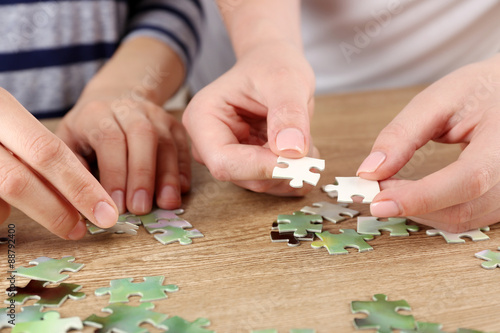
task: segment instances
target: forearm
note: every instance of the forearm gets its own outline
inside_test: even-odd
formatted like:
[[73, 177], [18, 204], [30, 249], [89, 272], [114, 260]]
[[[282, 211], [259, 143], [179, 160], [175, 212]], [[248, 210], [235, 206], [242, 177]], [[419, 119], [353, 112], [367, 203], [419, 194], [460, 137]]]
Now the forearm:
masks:
[[170, 97], [174, 94], [184, 81], [185, 73], [185, 68], [179, 56], [167, 45], [155, 39], [147, 37], [137, 37], [123, 43], [108, 62], [95, 76], [88, 84], [83, 93], [81, 99], [89, 95], [106, 97], [113, 96], [122, 96], [135, 99], [143, 98], [158, 105], [162, 105]]
[[[300, 29], [300, 0], [253, 0], [251, 1], [240, 1], [240, 4], [229, 10], [222, 11], [222, 14], [236, 54], [238, 58], [259, 45], [286, 42], [302, 50], [302, 45]], [[219, 4], [223, 7], [223, 2], [228, 0], [218, 0]]]

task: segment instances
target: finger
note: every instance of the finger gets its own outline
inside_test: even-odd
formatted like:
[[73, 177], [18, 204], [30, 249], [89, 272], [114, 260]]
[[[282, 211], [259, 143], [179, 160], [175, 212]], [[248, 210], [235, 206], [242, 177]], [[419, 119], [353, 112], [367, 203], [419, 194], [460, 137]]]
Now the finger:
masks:
[[[128, 150], [128, 166], [126, 200], [128, 210], [133, 213], [139, 215], [147, 214], [152, 208], [153, 197], [155, 182], [158, 141], [158, 135], [155, 127], [147, 115], [141, 112], [130, 112], [125, 116], [117, 112], [116, 117], [126, 137], [126, 143]], [[141, 106], [145, 108], [151, 107], [148, 105]]]
[[1, 199], [0, 200], [0, 224], [1, 224], [6, 221], [10, 214], [11, 208], [11, 207], [8, 203]]
[[[0, 135], [0, 142], [39, 174], [79, 211], [95, 224], [101, 227], [107, 228], [115, 224], [118, 218], [118, 212], [112, 200], [96, 179], [91, 175], [63, 142], [41, 124], [10, 95], [0, 94], [0, 102], [3, 106], [1, 125], [4, 125]], [[25, 136], [18, 136], [21, 128]]]
[[[74, 133], [72, 134], [68, 127], [66, 125], [63, 119], [59, 125], [55, 133], [68, 147], [75, 155], [86, 169], [90, 170], [89, 164], [85, 158], [80, 152], [81, 148], [78, 142]], [[90, 147], [87, 149], [91, 149]]]
[[474, 229], [476, 229], [488, 226], [498, 222], [500, 222], [500, 209], [498, 209], [475, 219], [462, 224], [452, 224], [445, 222], [437, 221], [432, 218], [434, 217], [425, 217], [419, 216], [413, 217], [409, 217], [412, 221], [433, 227], [434, 228], [442, 230], [453, 233], [462, 233]]
[[171, 127], [172, 136], [175, 142], [175, 145], [177, 149], [177, 153], [179, 176], [180, 184], [182, 193], [186, 193], [190, 190], [191, 182], [191, 157], [189, 151], [188, 137], [186, 132], [182, 125], [177, 122], [175, 122], [174, 126]]
[[8, 213], [8, 209], [4, 209], [6, 203], [17, 207], [34, 220], [38, 222], [50, 231], [63, 238], [76, 240], [84, 236], [86, 229], [84, 223], [80, 221], [80, 215], [77, 210], [37, 177], [29, 168], [14, 157], [2, 147], [0, 147], [0, 194], [2, 207], [0, 209], [4, 214]]
[[312, 185], [306, 184], [301, 188], [292, 188], [289, 184], [290, 180], [261, 180], [259, 181], [250, 180], [246, 181], [235, 181], [234, 184], [241, 187], [257, 193], [265, 193], [277, 196], [291, 196], [298, 197], [303, 196], [310, 192], [314, 188]]

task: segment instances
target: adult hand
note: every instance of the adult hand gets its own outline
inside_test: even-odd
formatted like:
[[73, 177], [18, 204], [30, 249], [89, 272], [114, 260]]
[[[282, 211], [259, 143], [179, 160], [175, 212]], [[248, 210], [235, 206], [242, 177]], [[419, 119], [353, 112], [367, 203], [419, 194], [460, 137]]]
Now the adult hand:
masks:
[[78, 239], [84, 236], [86, 231], [85, 223], [78, 212], [80, 212], [98, 226], [106, 228], [114, 225], [118, 218], [118, 212], [111, 198], [92, 175], [88, 172], [69, 148], [37, 120], [6, 91], [0, 88], [0, 105], [2, 109], [0, 115], [0, 223], [9, 216], [10, 205], [17, 207], [33, 219], [55, 234], [65, 239]]
[[411, 216], [415, 221], [452, 232], [460, 232], [488, 225], [500, 221], [500, 130], [500, 55], [490, 59], [463, 67], [434, 83], [413, 99], [402, 111], [378, 136], [371, 153], [359, 168], [358, 173], [363, 178], [380, 180], [392, 177], [408, 162], [416, 150], [430, 140], [446, 143], [460, 143], [463, 149], [458, 160], [438, 171], [416, 181], [390, 179], [381, 182], [382, 191], [375, 198], [371, 205], [371, 215], [382, 217], [403, 216]]
[[299, 49], [290, 43], [262, 44], [241, 56], [233, 68], [193, 97], [183, 115], [183, 122], [192, 140], [193, 157], [199, 162], [206, 165], [214, 177], [219, 180], [232, 182], [249, 190], [279, 195], [303, 195], [313, 188], [308, 185], [300, 189], [293, 189], [288, 185], [289, 181], [271, 180], [273, 169], [276, 165], [277, 155], [292, 158], [299, 158], [307, 155], [318, 157], [318, 152], [312, 145], [309, 128], [309, 122], [313, 112], [314, 76], [312, 70]]

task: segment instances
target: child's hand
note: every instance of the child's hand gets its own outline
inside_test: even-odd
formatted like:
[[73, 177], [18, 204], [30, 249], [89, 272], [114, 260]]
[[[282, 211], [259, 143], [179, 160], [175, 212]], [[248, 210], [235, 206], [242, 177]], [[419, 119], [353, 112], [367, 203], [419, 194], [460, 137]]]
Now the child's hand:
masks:
[[284, 43], [262, 44], [241, 57], [232, 69], [197, 94], [189, 104], [183, 115], [183, 122], [192, 139], [193, 157], [199, 162], [206, 165], [214, 177], [220, 180], [229, 181], [250, 190], [280, 195], [301, 195], [311, 190], [311, 185], [300, 189], [293, 189], [288, 185], [289, 181], [271, 180], [272, 171], [276, 164], [278, 155], [294, 158], [302, 157], [307, 155], [318, 157], [318, 152], [312, 145], [309, 129], [309, 121], [313, 111], [314, 79], [313, 72], [301, 52], [295, 46]]
[[0, 223], [4, 222], [10, 211], [10, 205], [16, 207], [55, 234], [66, 239], [79, 239], [85, 235], [86, 227], [79, 213], [80, 212], [98, 226], [107, 228], [115, 224], [118, 218], [118, 212], [111, 198], [92, 175], [84, 167], [73, 153], [63, 142], [47, 129], [26, 110], [7, 92], [0, 88], [0, 216]]
[[413, 99], [393, 121], [381, 132], [374, 145], [372, 153], [359, 168], [358, 172], [363, 178], [380, 180], [392, 177], [408, 162], [416, 150], [430, 140], [447, 143], [460, 143], [464, 149], [457, 161], [434, 173], [418, 181], [388, 180], [381, 183], [383, 190], [375, 199], [371, 206], [371, 213], [375, 216], [385, 217], [394, 216], [412, 216], [415, 221], [452, 232], [460, 232], [488, 225], [500, 221], [500, 55], [489, 60], [463, 67], [433, 84]]
[[87, 167], [96, 158], [100, 182], [116, 203], [121, 214], [127, 210], [135, 214], [146, 214], [151, 210], [154, 196], [158, 207], [165, 209], [178, 208], [181, 204], [181, 193], [189, 190], [191, 177], [189, 148], [185, 131], [181, 124], [162, 108], [152, 102], [130, 98], [114, 97], [110, 94], [102, 94], [106, 99], [87, 93], [63, 119], [56, 133], [60, 136]]

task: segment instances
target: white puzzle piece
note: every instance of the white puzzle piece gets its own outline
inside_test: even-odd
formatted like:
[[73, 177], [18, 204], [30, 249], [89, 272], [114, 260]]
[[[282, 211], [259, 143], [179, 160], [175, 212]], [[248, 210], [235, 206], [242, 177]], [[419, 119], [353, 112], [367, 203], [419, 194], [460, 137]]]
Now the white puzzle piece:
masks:
[[376, 195], [380, 192], [380, 187], [378, 181], [367, 180], [359, 177], [336, 177], [336, 181], [338, 185], [329, 184], [322, 187], [323, 191], [327, 192], [330, 197], [337, 197], [337, 202], [349, 203], [353, 203], [352, 196], [359, 196], [363, 197], [362, 203], [371, 203]]
[[321, 159], [317, 159], [308, 157], [304, 157], [299, 159], [292, 159], [286, 158], [279, 156], [277, 162], [279, 164], [285, 164], [289, 167], [284, 168], [277, 166], [273, 169], [272, 178], [279, 179], [291, 179], [290, 186], [294, 188], [303, 188], [303, 181], [314, 186], [317, 184], [320, 178], [320, 174], [311, 172], [310, 169], [314, 168], [320, 171], [323, 171], [325, 167], [325, 161]]
[[347, 215], [351, 218], [359, 214], [359, 211], [354, 210], [347, 208], [347, 204], [333, 204], [329, 202], [319, 202], [313, 204], [314, 207], [307, 206], [302, 208], [301, 211], [310, 214], [314, 214], [321, 215], [325, 219], [334, 223], [336, 223], [345, 220]]
[[465, 243], [463, 237], [467, 237], [475, 241], [479, 241], [491, 239], [487, 235], [482, 232], [491, 230], [488, 226], [483, 228], [477, 229], [462, 233], [452, 233], [436, 229], [431, 229], [426, 231], [426, 234], [430, 236], [440, 235], [444, 237], [447, 243], [452, 244], [461, 243]]

